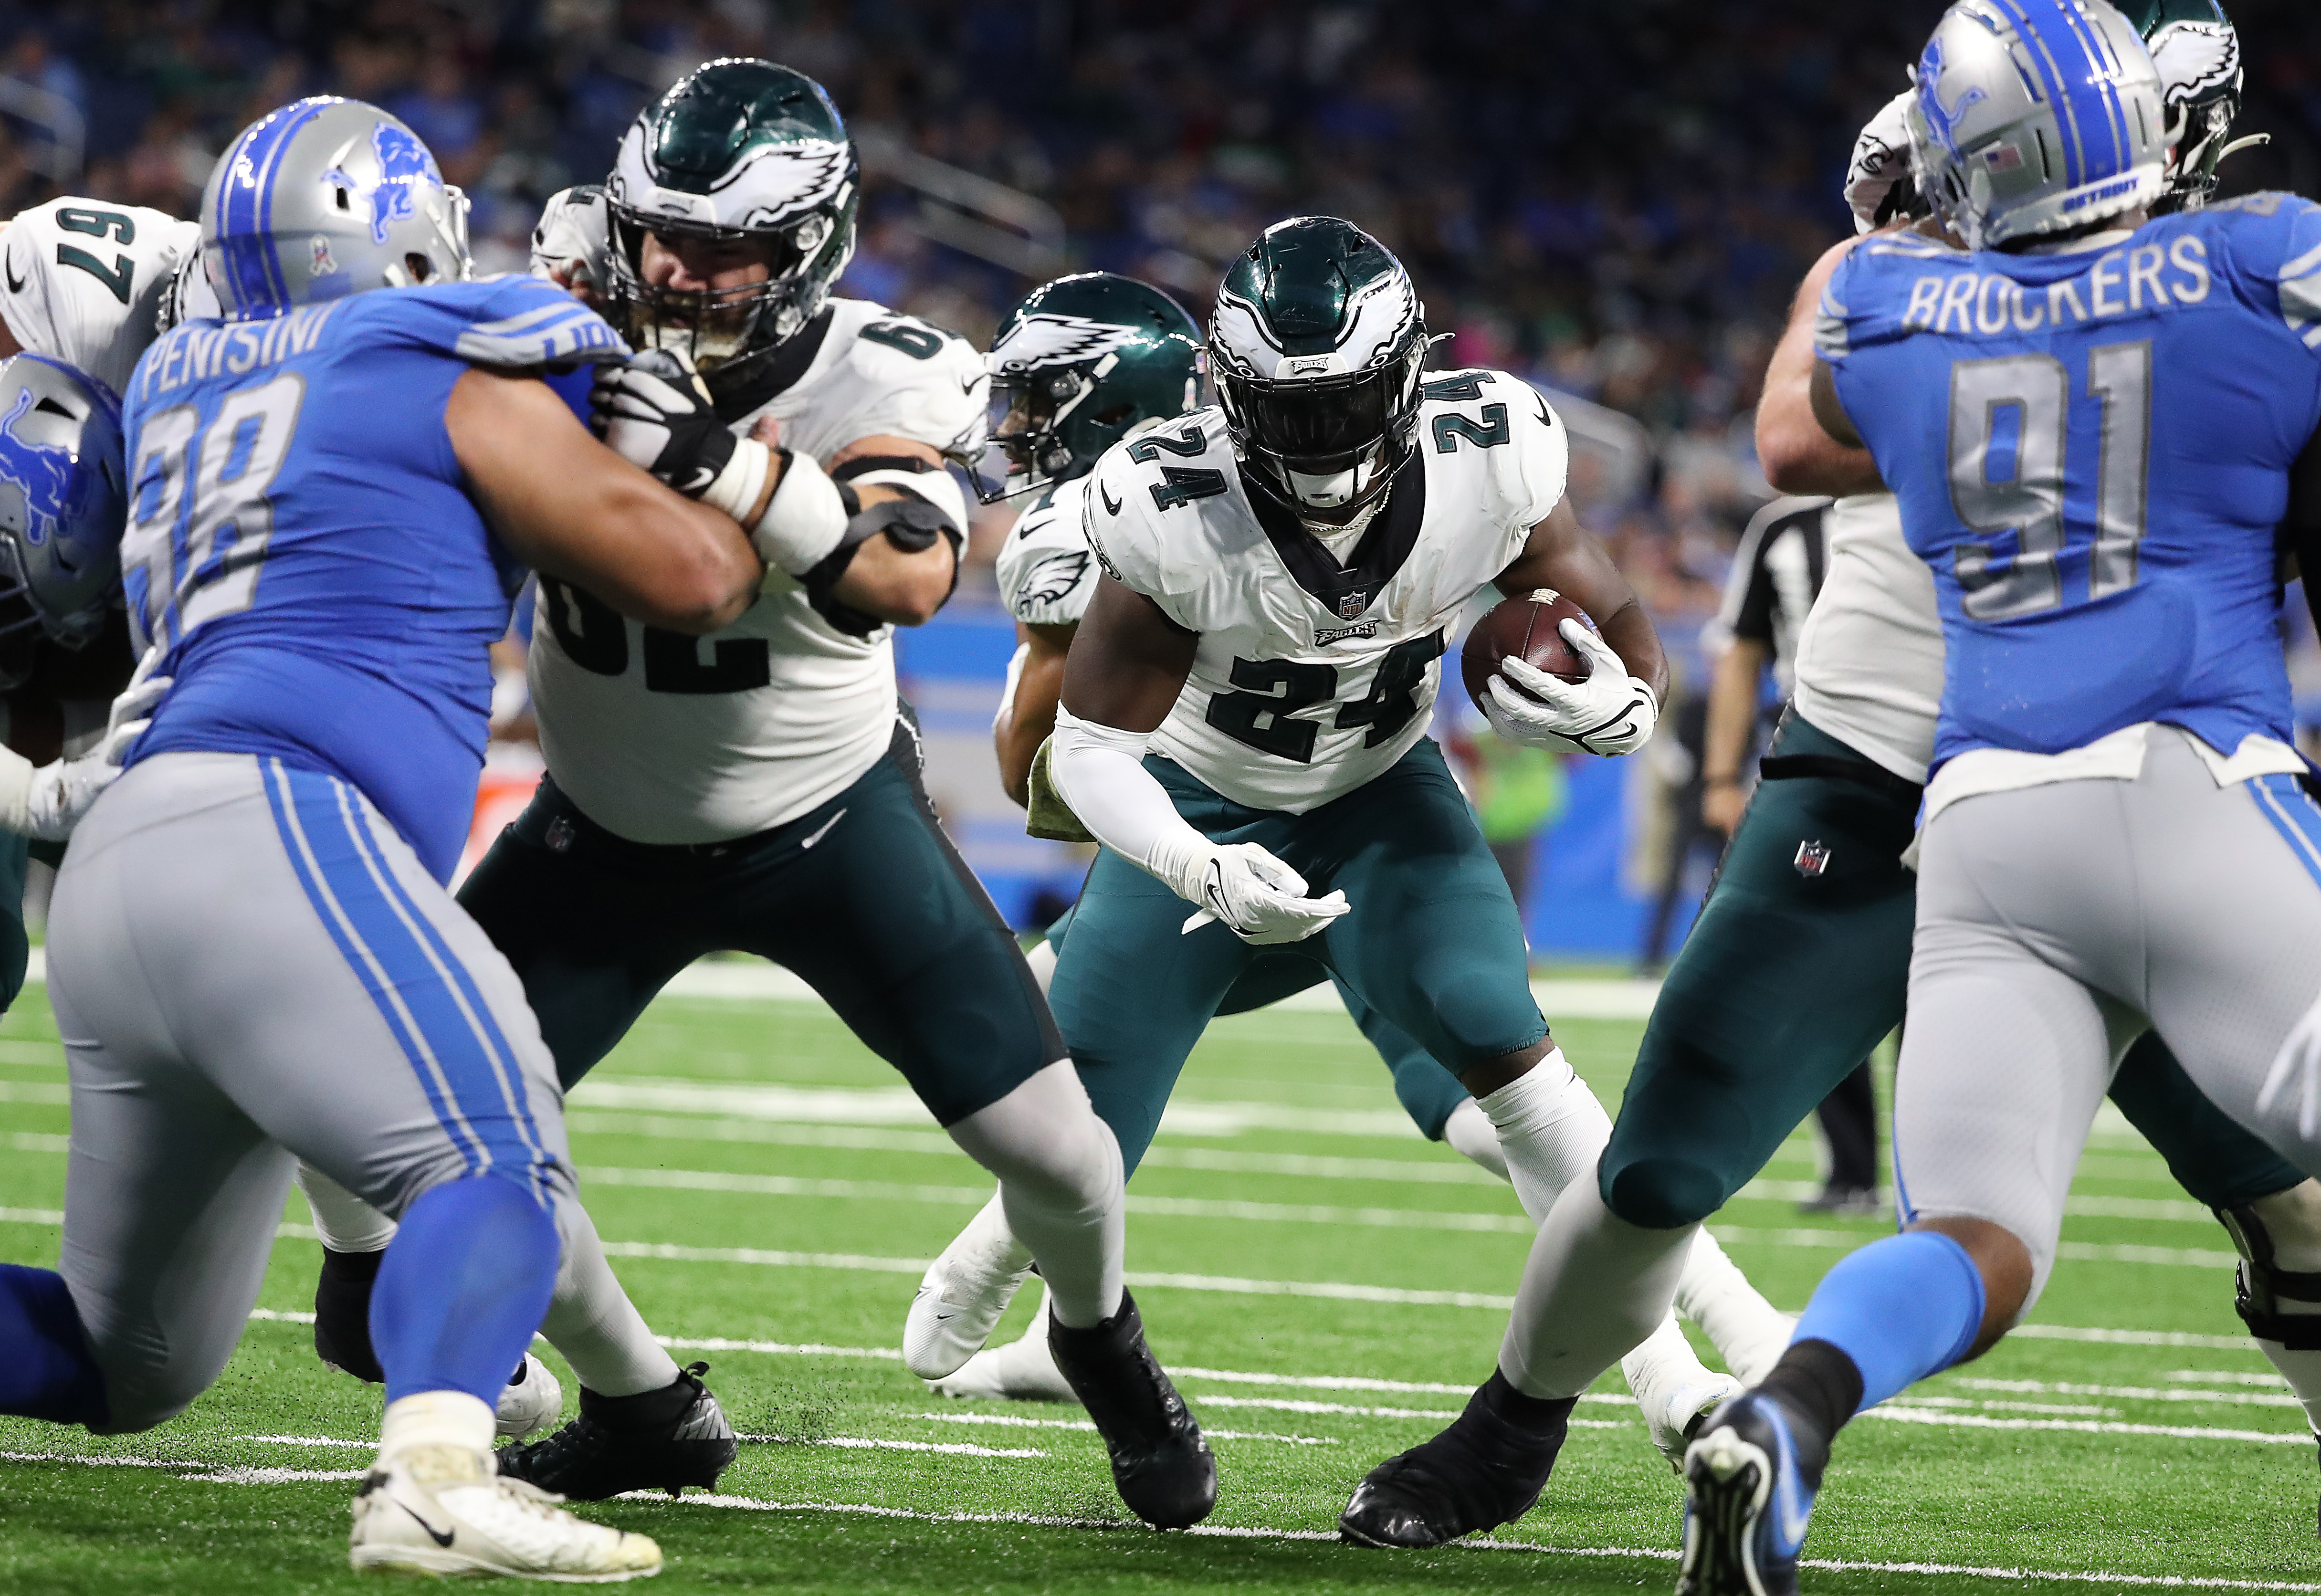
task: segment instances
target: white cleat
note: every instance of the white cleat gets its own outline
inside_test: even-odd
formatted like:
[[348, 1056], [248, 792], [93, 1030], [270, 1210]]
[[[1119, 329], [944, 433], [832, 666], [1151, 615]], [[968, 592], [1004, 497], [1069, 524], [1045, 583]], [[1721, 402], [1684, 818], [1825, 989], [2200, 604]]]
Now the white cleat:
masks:
[[1714, 1410], [1746, 1389], [1741, 1382], [1728, 1375], [1709, 1372], [1705, 1378], [1679, 1386], [1643, 1409], [1651, 1440], [1676, 1473], [1682, 1473], [1688, 1447]]
[[527, 1354], [517, 1378], [502, 1389], [496, 1404], [495, 1427], [497, 1437], [508, 1440], [522, 1439], [554, 1424], [561, 1413], [562, 1390], [555, 1375], [536, 1356]]
[[662, 1555], [653, 1539], [581, 1520], [555, 1505], [562, 1500], [523, 1482], [498, 1479], [492, 1454], [458, 1445], [411, 1446], [374, 1468], [353, 1502], [350, 1562], [354, 1570], [446, 1575], [496, 1575], [563, 1582], [613, 1582], [655, 1575], [661, 1571]]
[[1008, 1228], [1000, 1197], [996, 1194], [927, 1270], [906, 1316], [903, 1341], [905, 1364], [919, 1378], [933, 1382], [952, 1375], [983, 1347], [1032, 1270], [1033, 1258]]
[[977, 1353], [953, 1374], [929, 1383], [935, 1393], [953, 1399], [970, 1400], [1078, 1402], [1078, 1398], [1054, 1361], [1048, 1341], [1049, 1320], [1044, 1300], [1024, 1336], [1015, 1341]]
[[1673, 1320], [1665, 1318], [1659, 1328], [1622, 1362], [1621, 1369], [1646, 1423], [1650, 1441], [1677, 1472], [1681, 1473], [1686, 1449], [1710, 1411], [1745, 1389], [1741, 1380], [1711, 1370], [1701, 1363]]

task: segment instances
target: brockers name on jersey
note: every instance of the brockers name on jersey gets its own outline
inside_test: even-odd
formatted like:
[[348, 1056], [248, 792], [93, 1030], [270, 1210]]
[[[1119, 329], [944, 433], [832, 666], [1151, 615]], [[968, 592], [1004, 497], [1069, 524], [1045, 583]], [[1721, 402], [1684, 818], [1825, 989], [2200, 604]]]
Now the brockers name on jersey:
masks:
[[1511, 564], [1563, 495], [1569, 460], [1565, 429], [1535, 389], [1506, 372], [1479, 369], [1438, 374], [1427, 381], [1411, 461], [1343, 565], [1282, 510], [1252, 502], [1215, 408], [1115, 444], [1097, 464], [1083, 505], [1088, 540], [1106, 571], [1200, 637], [1186, 687], [1150, 746], [1228, 798], [1252, 807], [1303, 814], [1383, 774], [1424, 734], [1439, 687], [1441, 654], [1463, 606]]

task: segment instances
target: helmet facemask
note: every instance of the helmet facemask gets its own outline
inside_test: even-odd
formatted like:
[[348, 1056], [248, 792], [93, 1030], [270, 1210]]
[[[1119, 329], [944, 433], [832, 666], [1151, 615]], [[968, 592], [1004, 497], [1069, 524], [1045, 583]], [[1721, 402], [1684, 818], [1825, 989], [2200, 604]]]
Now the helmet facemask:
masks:
[[1361, 370], [1307, 378], [1265, 378], [1217, 363], [1217, 392], [1231, 440], [1261, 487], [1308, 523], [1328, 526], [1349, 525], [1382, 496], [1412, 452], [1427, 342], [1423, 327], [1416, 326], [1382, 364]]
[[[609, 269], [608, 301], [612, 318], [635, 347], [683, 350], [712, 380], [734, 381], [820, 315], [833, 282], [853, 253], [854, 202], [850, 192], [839, 223], [819, 209], [783, 226], [749, 229], [715, 227], [643, 215], [617, 201], [608, 205]], [[648, 233], [669, 248], [674, 241], [756, 245], [768, 270], [767, 278], [722, 288], [680, 290], [655, 285], [646, 276], [643, 260]]]

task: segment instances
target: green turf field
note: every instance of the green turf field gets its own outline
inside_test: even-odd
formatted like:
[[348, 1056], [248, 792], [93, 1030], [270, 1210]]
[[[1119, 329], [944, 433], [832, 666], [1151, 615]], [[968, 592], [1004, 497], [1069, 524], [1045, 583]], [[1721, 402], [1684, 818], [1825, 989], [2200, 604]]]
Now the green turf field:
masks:
[[[1419, 1555], [1338, 1546], [1333, 1518], [1368, 1467], [1438, 1430], [1489, 1369], [1526, 1241], [1512, 1193], [1409, 1129], [1382, 1070], [1342, 1015], [1276, 1011], [1219, 1023], [1188, 1070], [1174, 1117], [1135, 1182], [1129, 1266], [1155, 1343], [1212, 1435], [1223, 1481], [1218, 1511], [1196, 1535], [1160, 1537], [1124, 1522], [1097, 1439], [1058, 1408], [952, 1403], [929, 1396], [893, 1351], [920, 1268], [989, 1193], [986, 1181], [828, 1014], [804, 1004], [666, 999], [573, 1099], [574, 1144], [590, 1207], [640, 1307], [684, 1355], [700, 1355], [748, 1444], [716, 1498], [604, 1503], [594, 1515], [659, 1537], [671, 1561], [658, 1590], [997, 1591], [1670, 1589], [1679, 1490], [1611, 1382], [1589, 1399], [1541, 1507], [1491, 1543]], [[2232, 1316], [2227, 1242], [2130, 1130], [2107, 1117], [2080, 1172], [2061, 1263], [2035, 1329], [1852, 1428], [1816, 1515], [1811, 1591], [2178, 1587], [2320, 1591], [2315, 1450], [2293, 1403]], [[345, 1587], [345, 1508], [378, 1425], [378, 1394], [318, 1365], [303, 1323], [318, 1254], [295, 1195], [257, 1318], [221, 1383], [185, 1417], [146, 1436], [105, 1442], [26, 1421], [0, 1419], [0, 1591], [250, 1595]], [[37, 986], [0, 1026], [0, 1259], [54, 1264], [64, 1167], [64, 1069]], [[1794, 1211], [1816, 1172], [1803, 1135], [1719, 1225], [1734, 1255], [1779, 1305], [1795, 1309], [1838, 1252], [1877, 1235], [1876, 1224], [1807, 1224]], [[1640, 1026], [1574, 1021], [1557, 1033], [1606, 1104], [1616, 1101]]]

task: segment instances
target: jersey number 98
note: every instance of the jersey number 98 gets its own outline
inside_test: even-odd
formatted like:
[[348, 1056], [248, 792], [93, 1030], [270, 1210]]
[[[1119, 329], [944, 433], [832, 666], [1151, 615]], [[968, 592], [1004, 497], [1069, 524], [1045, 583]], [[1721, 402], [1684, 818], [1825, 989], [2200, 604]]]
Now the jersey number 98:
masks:
[[141, 651], [155, 639], [172, 645], [203, 622], [250, 607], [275, 525], [269, 491], [293, 442], [305, 391], [304, 378], [286, 371], [264, 384], [229, 392], [205, 425], [195, 405], [179, 406], [152, 416], [140, 429], [123, 558], [133, 629]]

